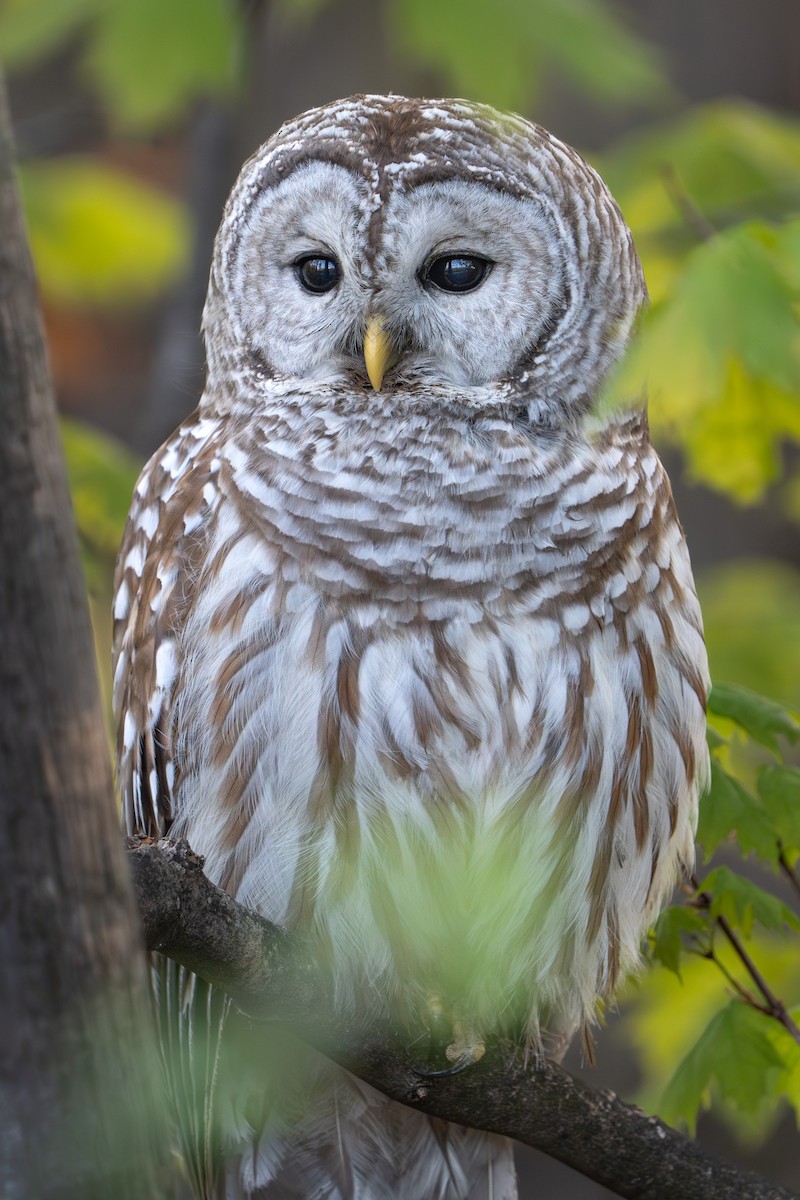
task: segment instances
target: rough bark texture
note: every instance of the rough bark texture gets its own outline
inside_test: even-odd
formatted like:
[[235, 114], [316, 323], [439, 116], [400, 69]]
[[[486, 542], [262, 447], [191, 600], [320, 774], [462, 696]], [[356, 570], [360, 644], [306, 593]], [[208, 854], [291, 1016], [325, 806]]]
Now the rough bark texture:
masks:
[[524, 1052], [509, 1042], [490, 1039], [482, 1061], [453, 1077], [433, 1079], [421, 1076], [395, 1030], [364, 1026], [333, 1012], [326, 979], [299, 938], [291, 936], [242, 906], [206, 879], [199, 859], [185, 842], [129, 840], [129, 855], [148, 948], [167, 954], [231, 995], [242, 1011], [256, 1020], [285, 1020], [303, 1038], [393, 1099], [442, 1118], [510, 1136], [549, 1154], [624, 1197], [651, 1200], [786, 1200], [793, 1194], [713, 1156], [654, 1117], [620, 1101], [612, 1092], [599, 1092], [555, 1065], [526, 1063]]
[[7, 1199], [155, 1196], [147, 1116], [153, 1107], [149, 1086], [137, 1066], [148, 1026], [144, 953], [115, 813], [110, 762], [94, 666], [94, 652], [33, 277], [12, 165], [12, 141], [3, 81], [0, 77], [0, 572], [0, 1096], [0, 1193]]

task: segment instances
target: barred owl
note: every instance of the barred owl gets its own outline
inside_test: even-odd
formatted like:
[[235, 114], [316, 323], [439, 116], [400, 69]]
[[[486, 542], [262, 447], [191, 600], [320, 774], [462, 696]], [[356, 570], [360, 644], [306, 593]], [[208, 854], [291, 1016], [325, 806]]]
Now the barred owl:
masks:
[[[313, 110], [286, 124], [242, 168], [217, 235], [204, 318], [208, 381], [198, 410], [153, 457], [138, 482], [118, 566], [114, 615], [119, 777], [130, 830], [187, 837], [214, 881], [276, 923], [304, 930], [330, 964], [342, 1002], [372, 1013], [401, 1009], [424, 1027], [426, 1007], [444, 1006], [470, 1058], [484, 1033], [510, 1023], [534, 1046], [556, 1055], [637, 962], [642, 937], [692, 855], [697, 803], [708, 770], [703, 727], [708, 668], [687, 549], [641, 402], [616, 413], [597, 405], [602, 383], [623, 352], [646, 290], [631, 236], [603, 181], [575, 152], [540, 127], [468, 102], [360, 96]], [[516, 1194], [511, 1148], [503, 1138], [449, 1126], [394, 1104], [339, 1069], [297, 1049], [270, 1100], [256, 1063], [241, 1064], [212, 1136], [196, 1128], [184, 1141], [197, 1193], [206, 1196], [508, 1200]], [[178, 1009], [176, 1044], [191, 1052], [193, 1020], [210, 1031], [199, 1088], [213, 1088], [227, 1014], [219, 997], [162, 966], [162, 1007]]]

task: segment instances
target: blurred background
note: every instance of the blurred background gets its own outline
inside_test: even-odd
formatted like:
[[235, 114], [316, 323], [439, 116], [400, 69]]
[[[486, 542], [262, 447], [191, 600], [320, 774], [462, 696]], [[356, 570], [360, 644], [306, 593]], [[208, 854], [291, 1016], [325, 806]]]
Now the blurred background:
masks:
[[[605, 176], [633, 229], [653, 300], [637, 344], [612, 387], [626, 391], [649, 387], [654, 440], [668, 465], [695, 564], [715, 679], [737, 681], [800, 709], [800, 4], [791, 0], [505, 0], [137, 0], [4, 0], [0, 5], [0, 57], [8, 74], [24, 200], [39, 279], [95, 625], [103, 687], [108, 691], [110, 576], [133, 484], [141, 464], [200, 398], [204, 355], [199, 329], [212, 243], [225, 197], [242, 161], [285, 119], [313, 105], [359, 91], [464, 96], [521, 112], [577, 147]], [[662, 1100], [671, 1073], [727, 998], [713, 967], [698, 960], [685, 966], [682, 982], [659, 967], [638, 985], [598, 1037], [598, 1065], [591, 1070], [575, 1055], [570, 1067], [676, 1120], [714, 1103], [698, 1120], [701, 1141], [800, 1191], [800, 1157], [792, 1108], [800, 1106], [800, 1064], [782, 1102], [741, 1077], [737, 1088], [699, 1086], [690, 1101]], [[533, 1152], [521, 1150], [521, 1194], [591, 1200], [612, 1194]], [[779, 986], [800, 994], [797, 950], [762, 939], [759, 949]]]

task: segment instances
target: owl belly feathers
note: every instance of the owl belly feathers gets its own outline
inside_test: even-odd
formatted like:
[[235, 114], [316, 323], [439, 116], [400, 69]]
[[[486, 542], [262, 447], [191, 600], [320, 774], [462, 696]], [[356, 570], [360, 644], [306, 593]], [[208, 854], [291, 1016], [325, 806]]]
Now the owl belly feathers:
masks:
[[[244, 902], [280, 923], [314, 930], [328, 950], [344, 998], [356, 1000], [367, 979], [371, 1008], [444, 993], [489, 1029], [502, 1013], [536, 1039], [541, 1027], [570, 1034], [637, 959], [642, 934], [691, 849], [697, 790], [703, 775], [704, 651], [688, 560], [664, 473], [636, 418], [581, 440], [544, 437], [497, 414], [476, 426], [454, 416], [423, 432], [440, 477], [413, 478], [420, 433], [391, 420], [368, 458], [357, 442], [333, 450], [320, 438], [290, 469], [281, 461], [279, 427], [293, 419], [291, 398], [257, 428], [214, 434], [185, 457], [186, 481], [199, 472], [203, 485], [175, 491], [201, 497], [202, 518], [163, 511], [159, 525], [188, 531], [167, 547], [182, 606], [159, 651], [168, 676], [155, 684], [169, 700], [168, 729], [177, 771], [171, 828], [205, 856], [208, 875]], [[187, 580], [188, 563], [202, 541], [202, 566]], [[393, 475], [374, 467], [391, 447]]]

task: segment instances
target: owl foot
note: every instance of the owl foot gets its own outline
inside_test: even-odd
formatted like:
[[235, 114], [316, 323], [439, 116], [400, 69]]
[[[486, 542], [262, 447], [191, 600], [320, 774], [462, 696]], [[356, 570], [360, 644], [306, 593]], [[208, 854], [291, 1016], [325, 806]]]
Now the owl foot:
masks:
[[[415, 1073], [426, 1078], [441, 1078], [456, 1075], [480, 1060], [485, 1052], [485, 1044], [469, 1024], [455, 1018], [452, 1022], [452, 1039], [445, 1049], [444, 1055], [452, 1065], [441, 1069], [430, 1070], [414, 1067]], [[435, 1023], [440, 1025], [445, 1016], [444, 1009], [438, 997], [432, 995], [429, 999], [428, 1005]]]

